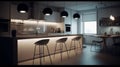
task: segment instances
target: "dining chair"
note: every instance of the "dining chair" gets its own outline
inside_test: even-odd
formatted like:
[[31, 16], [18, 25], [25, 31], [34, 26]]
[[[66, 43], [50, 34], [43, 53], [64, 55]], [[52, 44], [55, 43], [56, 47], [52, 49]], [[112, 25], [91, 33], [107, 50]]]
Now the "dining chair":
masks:
[[113, 53], [114, 54], [116, 54], [114, 55], [119, 54], [120, 54], [120, 36], [116, 37], [113, 37], [113, 44], [112, 45], [113, 49], [112, 47]]
[[97, 51], [99, 46], [99, 50], [103, 49], [102, 48], [103, 39], [102, 41], [99, 37], [98, 39], [100, 40], [95, 39], [97, 40], [92, 40], [92, 44], [90, 48], [90, 51], [94, 51], [92, 50]]

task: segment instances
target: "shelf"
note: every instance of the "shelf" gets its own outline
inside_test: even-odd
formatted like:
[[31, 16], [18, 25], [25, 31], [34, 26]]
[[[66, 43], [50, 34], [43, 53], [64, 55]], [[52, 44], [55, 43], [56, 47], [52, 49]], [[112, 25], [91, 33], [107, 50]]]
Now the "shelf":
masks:
[[99, 25], [102, 26], [120, 26], [120, 17], [119, 16], [114, 18], [116, 19], [113, 21], [108, 18], [103, 18], [99, 20]]

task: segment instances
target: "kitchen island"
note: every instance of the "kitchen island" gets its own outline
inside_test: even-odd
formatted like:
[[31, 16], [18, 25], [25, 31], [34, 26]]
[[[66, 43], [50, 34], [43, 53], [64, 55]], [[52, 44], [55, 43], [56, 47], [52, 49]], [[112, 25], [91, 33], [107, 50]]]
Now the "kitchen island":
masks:
[[[67, 37], [68, 38], [66, 42], [66, 44], [69, 51], [70, 43], [71, 43], [71, 39], [77, 36], [80, 36], [81, 37], [80, 42], [80, 46], [82, 46], [83, 42], [82, 43], [83, 38], [82, 34], [48, 34], [50, 35], [46, 34], [48, 35], [25, 35], [19, 36], [21, 35], [18, 36], [17, 34], [17, 38], [18, 52], [18, 64], [20, 62], [29, 61], [27, 60], [32, 60], [33, 58], [34, 48], [35, 44], [33, 44], [37, 41], [44, 39], [50, 39], [49, 43], [47, 44], [49, 48], [51, 56], [53, 53], [54, 55], [55, 43], [56, 45], [56, 40], [60, 38]], [[47, 56], [47, 53], [45, 48], [44, 52], [45, 50], [45, 56]], [[66, 51], [64, 46], [63, 49], [65, 51]]]

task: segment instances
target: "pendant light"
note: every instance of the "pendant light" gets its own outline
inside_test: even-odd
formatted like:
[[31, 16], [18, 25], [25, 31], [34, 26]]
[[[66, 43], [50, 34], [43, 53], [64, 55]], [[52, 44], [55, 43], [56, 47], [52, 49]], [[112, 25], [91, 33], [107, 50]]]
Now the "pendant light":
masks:
[[52, 15], [53, 12], [51, 8], [48, 7], [43, 9], [43, 14], [47, 16]]
[[73, 16], [74, 19], [79, 19], [80, 17], [81, 16], [77, 13], [73, 14]]
[[22, 3], [20, 3], [19, 5], [18, 3], [17, 10], [19, 13], [24, 13], [28, 12], [28, 6], [26, 4]]
[[79, 19], [80, 17], [81, 16], [77, 13], [76, 12], [73, 16], [74, 19]]
[[[68, 17], [68, 12], [64, 10], [65, 11], [62, 11], [60, 15], [62, 15], [60, 16], [64, 18]], [[65, 1], [64, 3], [64, 8], [65, 6]]]
[[62, 11], [61, 13], [61, 17], [65, 18], [69, 16], [68, 15], [67, 11]]

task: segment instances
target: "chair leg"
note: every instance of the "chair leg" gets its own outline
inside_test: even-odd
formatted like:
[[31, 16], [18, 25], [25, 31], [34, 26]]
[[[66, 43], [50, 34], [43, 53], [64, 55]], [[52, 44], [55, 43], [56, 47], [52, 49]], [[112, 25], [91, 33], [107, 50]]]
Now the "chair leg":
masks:
[[60, 43], [60, 47], [61, 57], [61, 62], [62, 60], [62, 55], [63, 49], [62, 51], [63, 47], [63, 45], [64, 44]]
[[42, 64], [42, 60], [41, 57], [42, 59], [41, 55], [40, 46], [39, 44], [39, 48], [40, 60], [40, 64]]
[[44, 52], [44, 44], [43, 47], [43, 61], [45, 61]]
[[34, 61], [35, 57], [34, 59], [36, 50], [36, 44], [34, 50], [33, 61], [33, 63], [34, 65]]
[[52, 64], [52, 58], [51, 58], [48, 46], [46, 45], [49, 56], [51, 64]]
[[67, 46], [64, 42], [67, 53], [69, 59], [69, 55], [68, 51]]
[[81, 46], [80, 41], [78, 41], [80, 46], [80, 49], [82, 49], [82, 44]]
[[91, 53], [92, 52], [92, 48], [95, 43], [93, 41], [92, 44], [90, 48]]
[[72, 40], [70, 46], [69, 50], [71, 50], [72, 44]]
[[74, 39], [74, 47], [75, 49], [74, 50], [77, 56], [77, 49], [76, 44]]
[[72, 39], [71, 42], [69, 50], [69, 55], [71, 50], [72, 50], [72, 47], [73, 43], [72, 45], [73, 41]]
[[55, 45], [54, 56], [55, 57], [57, 45], [57, 42]]

